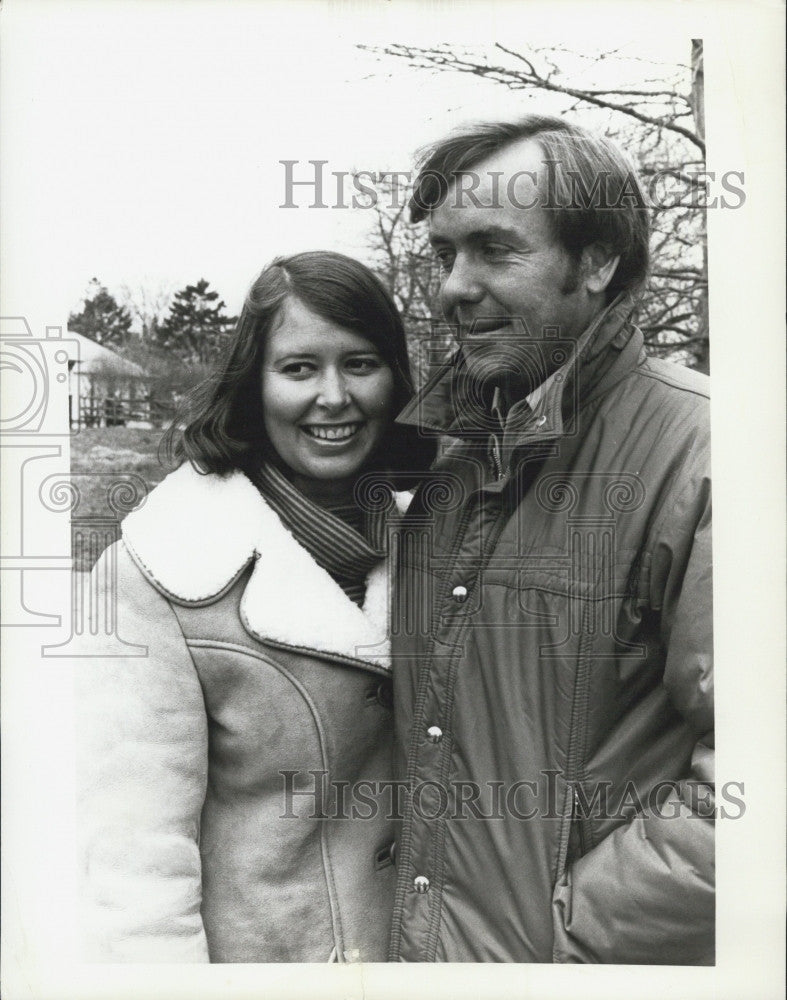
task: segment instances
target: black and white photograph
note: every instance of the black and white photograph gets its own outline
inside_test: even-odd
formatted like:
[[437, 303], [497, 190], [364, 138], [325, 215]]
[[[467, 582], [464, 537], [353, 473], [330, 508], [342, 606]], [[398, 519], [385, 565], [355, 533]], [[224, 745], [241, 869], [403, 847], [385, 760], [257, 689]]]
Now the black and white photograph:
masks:
[[779, 4], [500, 2], [205, 0], [3, 0], [0, 11], [2, 465], [3, 829], [2, 992], [10, 1000], [175, 997], [609, 997], [774, 998], [783, 995], [785, 910], [784, 361], [784, 8]]

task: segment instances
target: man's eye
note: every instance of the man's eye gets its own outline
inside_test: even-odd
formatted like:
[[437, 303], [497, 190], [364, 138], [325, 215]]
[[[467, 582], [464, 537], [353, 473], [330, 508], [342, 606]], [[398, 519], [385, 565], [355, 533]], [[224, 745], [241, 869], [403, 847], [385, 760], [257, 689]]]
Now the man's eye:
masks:
[[347, 360], [346, 365], [347, 369], [353, 374], [368, 374], [378, 370], [383, 364], [382, 360], [379, 356], [369, 355], [371, 356], [355, 357]]
[[446, 250], [440, 250], [435, 253], [436, 258], [442, 270], [446, 271], [450, 271], [453, 265], [455, 259], [455, 255], [452, 251]]
[[490, 259], [496, 259], [503, 256], [507, 253], [508, 249], [507, 247], [499, 245], [485, 245], [483, 251], [485, 256]]

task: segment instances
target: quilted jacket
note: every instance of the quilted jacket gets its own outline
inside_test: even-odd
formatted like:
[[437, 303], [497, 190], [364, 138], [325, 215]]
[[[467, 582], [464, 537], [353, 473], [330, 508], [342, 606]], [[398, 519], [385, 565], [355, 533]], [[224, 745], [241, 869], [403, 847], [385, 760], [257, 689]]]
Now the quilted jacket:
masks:
[[473, 428], [473, 400], [463, 397], [460, 360], [443, 368], [401, 418], [456, 438], [414, 499], [404, 520], [396, 631], [393, 638], [396, 747], [399, 775], [409, 788], [396, 853], [398, 879], [390, 958], [405, 961], [474, 961], [711, 964], [714, 959], [713, 735], [711, 549], [707, 378], [693, 371], [647, 357], [625, 298], [600, 315], [582, 355], [555, 380], [516, 438], [507, 470], [490, 468], [489, 432]]

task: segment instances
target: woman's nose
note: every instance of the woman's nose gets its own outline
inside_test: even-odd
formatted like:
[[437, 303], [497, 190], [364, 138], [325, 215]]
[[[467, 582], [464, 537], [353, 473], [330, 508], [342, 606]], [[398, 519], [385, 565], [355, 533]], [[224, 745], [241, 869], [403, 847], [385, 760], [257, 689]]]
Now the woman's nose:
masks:
[[475, 269], [472, 261], [466, 259], [463, 255], [459, 254], [456, 258], [450, 272], [446, 274], [440, 290], [441, 304], [446, 317], [451, 318], [458, 307], [465, 303], [475, 303], [480, 302], [484, 295], [484, 290], [476, 276]]
[[317, 403], [325, 408], [333, 410], [343, 408], [349, 401], [350, 397], [345, 377], [342, 373], [334, 370], [330, 370], [323, 373], [320, 382]]

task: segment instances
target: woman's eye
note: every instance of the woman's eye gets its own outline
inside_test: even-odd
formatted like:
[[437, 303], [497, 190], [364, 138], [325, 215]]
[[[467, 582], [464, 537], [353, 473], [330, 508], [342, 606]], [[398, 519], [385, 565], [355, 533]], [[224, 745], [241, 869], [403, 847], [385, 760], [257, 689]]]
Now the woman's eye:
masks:
[[284, 364], [280, 369], [281, 373], [293, 377], [306, 377], [314, 371], [314, 365], [303, 361], [297, 361]]
[[382, 358], [375, 356], [364, 356], [347, 359], [346, 366], [349, 371], [354, 374], [368, 374], [378, 370], [383, 364]]

